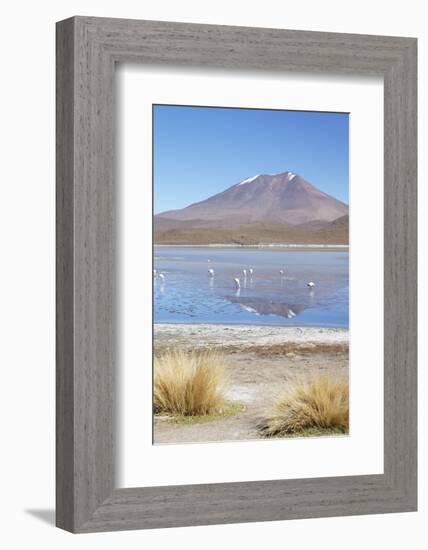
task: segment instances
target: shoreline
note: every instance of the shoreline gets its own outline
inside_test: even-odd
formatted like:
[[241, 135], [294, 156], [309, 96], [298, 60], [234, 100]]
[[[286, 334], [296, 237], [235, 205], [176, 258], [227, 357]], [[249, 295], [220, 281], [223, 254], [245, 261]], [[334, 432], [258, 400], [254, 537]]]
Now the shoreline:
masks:
[[187, 347], [202, 347], [211, 346], [219, 348], [225, 348], [268, 347], [295, 344], [308, 346], [349, 346], [349, 329], [341, 328], [294, 327], [255, 325], [228, 325], [206, 324], [184, 324], [154, 323], [154, 330], [155, 345], [166, 347], [171, 344]]
[[161, 244], [153, 243], [153, 248], [170, 247], [199, 248], [271, 248], [312, 249], [340, 249], [349, 250], [349, 244], [303, 244], [279, 243], [257, 244], [216, 243], [206, 244], [167, 244], [163, 243]]

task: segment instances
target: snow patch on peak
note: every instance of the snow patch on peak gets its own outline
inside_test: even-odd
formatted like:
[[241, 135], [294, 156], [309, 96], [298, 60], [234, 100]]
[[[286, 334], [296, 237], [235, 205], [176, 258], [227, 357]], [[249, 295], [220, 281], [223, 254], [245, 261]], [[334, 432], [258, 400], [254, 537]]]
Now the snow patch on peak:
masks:
[[258, 174], [254, 176], [246, 179], [237, 184], [239, 185], [238, 186], [248, 183], [252, 182], [260, 176], [260, 174]]
[[[293, 172], [289, 171], [285, 172], [272, 174], [266, 174], [271, 177], [280, 176], [286, 175], [287, 181], [291, 181], [298, 175]], [[257, 175], [245, 179], [237, 184], [237, 186], [240, 186], [251, 182], [255, 180], [261, 176], [261, 174], [257, 174]]]
[[286, 176], [288, 181], [290, 181], [295, 178], [297, 174], [294, 173], [290, 171], [286, 171], [288, 172], [284, 172], [269, 174], [272, 177], [285, 175]]

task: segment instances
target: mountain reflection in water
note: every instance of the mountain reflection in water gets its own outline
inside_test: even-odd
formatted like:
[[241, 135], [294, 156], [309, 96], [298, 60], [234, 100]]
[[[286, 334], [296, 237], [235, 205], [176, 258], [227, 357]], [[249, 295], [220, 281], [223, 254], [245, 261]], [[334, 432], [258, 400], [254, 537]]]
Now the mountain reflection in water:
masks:
[[271, 300], [265, 300], [258, 298], [250, 298], [235, 296], [226, 297], [232, 302], [239, 304], [247, 311], [256, 313], [258, 315], [275, 315], [291, 319], [303, 311], [304, 311], [305, 307], [301, 305], [294, 305], [283, 303], [278, 303]]

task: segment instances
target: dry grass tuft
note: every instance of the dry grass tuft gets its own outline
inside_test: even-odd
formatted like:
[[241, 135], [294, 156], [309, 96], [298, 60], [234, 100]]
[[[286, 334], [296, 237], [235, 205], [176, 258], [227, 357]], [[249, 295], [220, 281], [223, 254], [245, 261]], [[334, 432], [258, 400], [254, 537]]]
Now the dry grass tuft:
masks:
[[290, 391], [282, 395], [274, 405], [272, 413], [259, 427], [262, 434], [267, 437], [272, 436], [282, 436], [304, 434], [305, 432], [310, 435], [325, 432], [347, 433], [349, 429], [349, 388], [347, 380], [336, 381], [327, 376], [318, 376], [312, 380], [293, 386]]
[[185, 416], [208, 415], [219, 412], [225, 404], [226, 379], [222, 356], [219, 352], [194, 350], [188, 351], [178, 349], [165, 351], [154, 360], [154, 412]]

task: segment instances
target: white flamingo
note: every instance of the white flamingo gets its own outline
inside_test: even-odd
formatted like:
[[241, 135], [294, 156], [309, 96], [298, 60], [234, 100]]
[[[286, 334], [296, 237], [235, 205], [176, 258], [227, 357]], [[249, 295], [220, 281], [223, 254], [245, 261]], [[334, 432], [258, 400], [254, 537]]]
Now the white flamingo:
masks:
[[250, 276], [252, 277], [253, 273], [253, 268], [250, 268], [249, 271]]
[[210, 277], [214, 277], [214, 269], [210, 269], [209, 268], [208, 273]]
[[240, 289], [240, 282], [239, 278], [234, 278], [235, 287], [236, 289]]
[[159, 277], [160, 278], [162, 283], [166, 282], [165, 281], [165, 276], [162, 272], [161, 274], [160, 272]]
[[243, 269], [242, 271], [244, 279], [245, 278], [247, 277], [247, 273], [246, 269]]
[[315, 287], [315, 283], [311, 281], [307, 283], [307, 287], [311, 289], [313, 289]]
[[284, 270], [282, 269], [278, 271], [280, 272], [279, 273], [281, 277], [284, 275]]
[[153, 269], [153, 277], [156, 277], [157, 273], [157, 270], [155, 269]]

